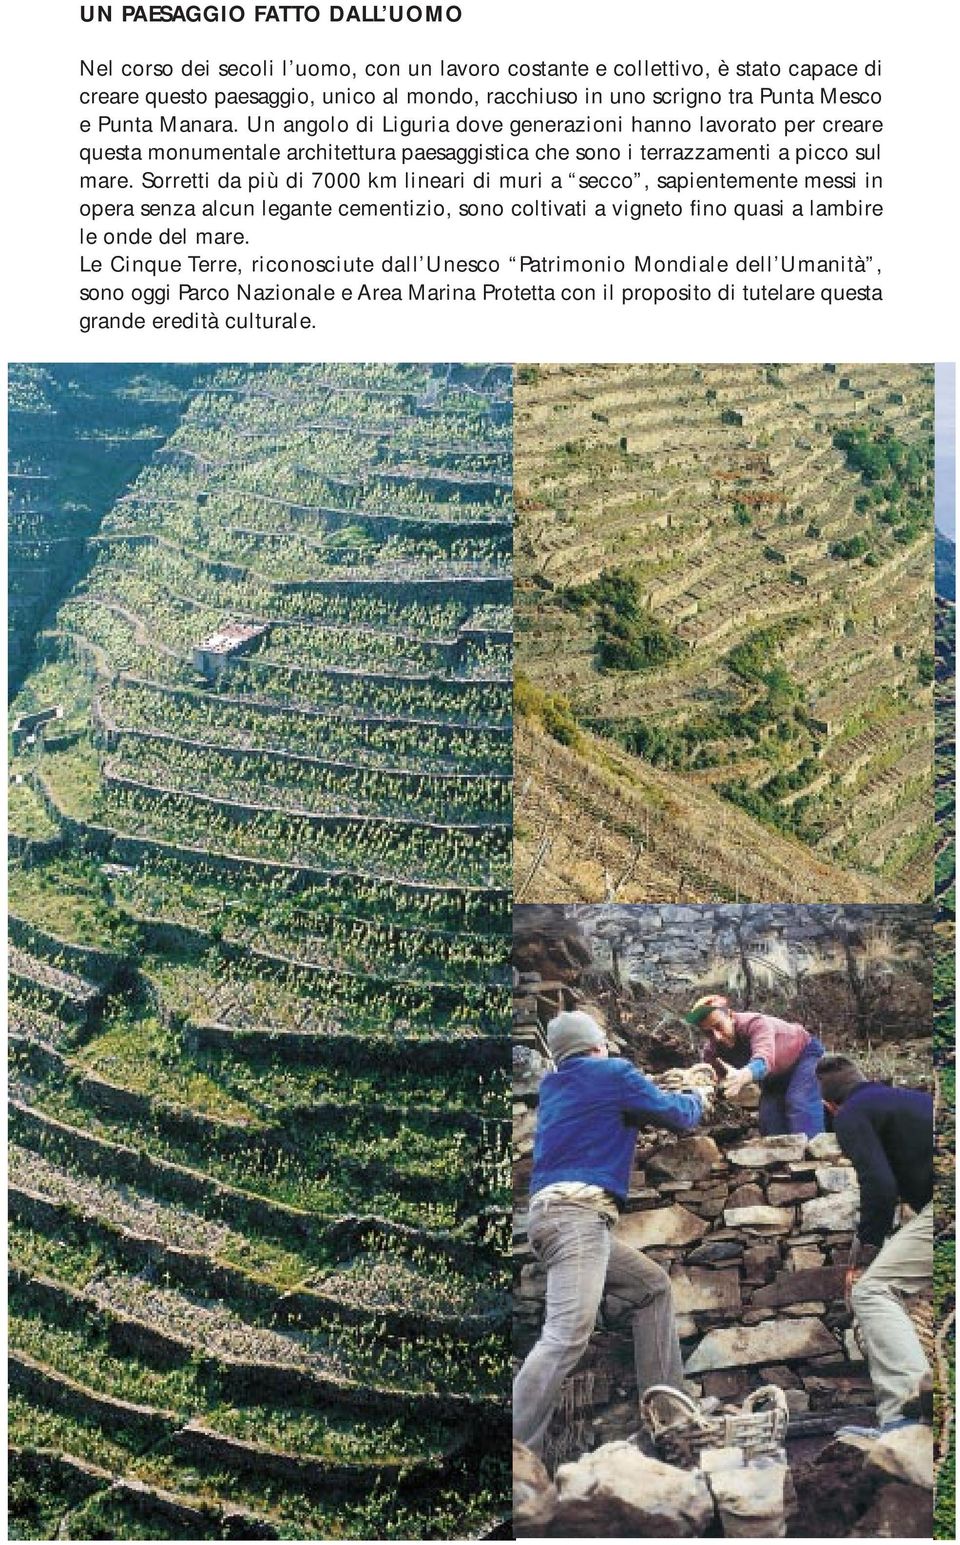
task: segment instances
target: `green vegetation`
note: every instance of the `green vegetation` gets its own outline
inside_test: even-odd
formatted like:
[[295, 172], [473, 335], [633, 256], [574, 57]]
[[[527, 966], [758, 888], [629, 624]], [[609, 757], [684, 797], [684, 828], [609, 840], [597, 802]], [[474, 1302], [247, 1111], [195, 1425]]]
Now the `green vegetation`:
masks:
[[787, 804], [781, 803], [785, 796], [805, 786], [819, 772], [819, 765], [815, 758], [804, 758], [792, 771], [777, 773], [760, 787], [754, 787], [737, 780], [726, 781], [719, 786], [723, 795], [765, 824], [783, 832], [811, 840], [819, 834], [816, 824], [810, 820], [811, 802], [802, 797]]
[[[595, 727], [652, 764], [679, 770], [720, 766], [733, 759], [736, 743], [749, 743], [772, 728], [777, 736], [763, 747], [764, 754], [775, 760], [779, 746], [800, 741], [808, 746], [814, 744], [805, 729], [807, 719], [799, 687], [784, 668], [770, 659], [778, 635], [771, 630], [753, 634], [729, 654], [728, 661], [734, 674], [755, 689], [746, 701], [707, 713], [701, 713], [673, 726], [652, 724], [641, 719], [598, 721]], [[803, 775], [776, 773], [776, 785], [769, 790], [774, 800], [803, 784], [816, 767], [809, 756], [802, 760]], [[751, 810], [751, 798], [742, 801], [734, 784], [721, 786], [725, 795]]]
[[[597, 899], [624, 874], [639, 897], [717, 899], [728, 891], [760, 901], [780, 893], [770, 864], [754, 862], [773, 830], [791, 839], [768, 855], [783, 864], [792, 893], [920, 902], [931, 894], [931, 649], [916, 640], [931, 617], [932, 370], [927, 366], [857, 365], [846, 376], [812, 365], [540, 365], [535, 381], [518, 381], [517, 502], [518, 665], [541, 698], [520, 694], [531, 725], [518, 736], [522, 823], [515, 847], [527, 901], [549, 901], [563, 882], [577, 895]], [[552, 707], [560, 736], [580, 753], [550, 769], [541, 735]], [[590, 763], [606, 771], [603, 741], [613, 742], [614, 782], [624, 783], [621, 817], [611, 781], [589, 798]], [[643, 826], [642, 852], [630, 834]]]
[[10, 787], [8, 794], [8, 819], [10, 831], [17, 837], [31, 840], [46, 841], [57, 836], [59, 828], [50, 815], [34, 788], [24, 781], [15, 781]]
[[560, 694], [546, 694], [519, 669], [515, 672], [514, 687], [514, 711], [521, 716], [538, 720], [552, 737], [560, 743], [574, 748], [581, 744], [583, 738], [568, 701]]
[[[66, 570], [12, 712], [40, 715], [13, 735], [11, 913], [12, 1348], [47, 1368], [16, 1374], [14, 1533], [33, 1537], [212, 1538], [266, 1532], [286, 1538], [446, 1538], [468, 1534], [506, 1512], [507, 1042], [511, 816], [510, 400], [505, 366], [310, 366], [218, 369], [188, 402], [173, 393], [167, 434], [136, 452], [126, 493], [89, 501], [85, 566]], [[321, 1462], [315, 1474], [283, 1481], [233, 1458], [191, 1452], [175, 1430], [188, 1422]], [[255, 621], [263, 630], [236, 653], [198, 647], [230, 624]], [[118, 1420], [111, 1399], [173, 1413]], [[28, 372], [20, 383], [33, 413], [47, 400]], [[58, 1454], [121, 1477], [108, 1488]]]
[[943, 1328], [943, 1357], [940, 1371], [948, 1386], [938, 1391], [937, 1412], [939, 1426], [947, 1410], [951, 1412], [949, 1444], [939, 1463], [934, 1518], [934, 1538], [953, 1539], [956, 1526], [956, 1242], [955, 1231], [956, 1203], [956, 1068], [955, 803], [955, 605], [938, 598], [936, 620], [936, 690], [937, 849], [935, 867], [938, 924], [935, 930], [934, 973], [934, 1025], [933, 1048], [938, 1098], [936, 1130], [934, 1207], [937, 1222], [934, 1259], [934, 1289], [937, 1324]]
[[130, 919], [114, 905], [109, 885], [99, 866], [86, 855], [70, 855], [40, 866], [12, 866], [9, 877], [8, 906], [13, 914], [42, 929], [70, 941], [126, 954], [133, 950], [137, 941], [137, 931]]
[[113, 502], [175, 426], [193, 389], [208, 374], [208, 367], [165, 365], [84, 364], [11, 365], [9, 375], [8, 631], [11, 693], [23, 686], [29, 669], [39, 664], [35, 651], [37, 629], [44, 625], [57, 601], [82, 574], [85, 564], [84, 544]]
[[584, 585], [567, 587], [562, 598], [577, 612], [589, 607], [595, 608], [598, 665], [602, 670], [637, 671], [660, 665], [682, 653], [682, 643], [658, 622], [642, 602], [639, 584], [635, 578], [620, 570], [602, 570], [596, 580]]
[[829, 549], [831, 556], [847, 560], [862, 557], [869, 554], [870, 548], [868, 540], [863, 535], [859, 534], [849, 538], [832, 543]]
[[833, 444], [845, 453], [848, 464], [860, 474], [865, 484], [872, 485], [892, 477], [898, 487], [917, 489], [929, 464], [920, 449], [905, 442], [887, 428], [872, 430], [863, 426], [856, 426], [834, 433]]
[[[872, 508], [880, 525], [890, 528], [895, 542], [906, 547], [928, 533], [930, 522], [929, 500], [924, 493], [932, 479], [933, 461], [932, 441], [908, 444], [888, 427], [877, 429], [856, 426], [836, 432], [833, 444], [845, 453], [848, 466], [859, 473], [869, 491], [863, 509]], [[851, 557], [861, 553], [841, 552], [836, 556]], [[862, 536], [864, 553], [870, 542]]]
[[786, 622], [750, 633], [728, 653], [727, 660], [729, 665], [743, 680], [754, 683], [769, 682], [770, 677], [776, 670], [775, 657], [780, 646], [793, 630]]

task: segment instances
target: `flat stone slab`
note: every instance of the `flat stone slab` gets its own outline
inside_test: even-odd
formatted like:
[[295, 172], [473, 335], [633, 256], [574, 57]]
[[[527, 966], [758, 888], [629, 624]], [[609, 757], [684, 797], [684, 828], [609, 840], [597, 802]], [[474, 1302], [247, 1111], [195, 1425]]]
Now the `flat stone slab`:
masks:
[[797, 1374], [784, 1364], [764, 1365], [760, 1371], [762, 1379], [766, 1382], [775, 1384], [783, 1390], [800, 1388], [800, 1380]]
[[859, 1363], [863, 1365], [865, 1358], [854, 1329], [850, 1328], [844, 1332], [844, 1346], [847, 1360], [854, 1364]]
[[932, 1429], [918, 1422], [880, 1438], [872, 1438], [849, 1435], [835, 1438], [835, 1445], [841, 1448], [854, 1449], [862, 1456], [864, 1468], [877, 1474], [878, 1482], [882, 1476], [932, 1493], [934, 1482], [934, 1458]]
[[801, 1246], [790, 1247], [788, 1254], [788, 1267], [794, 1271], [798, 1270], [817, 1269], [825, 1264], [824, 1251], [814, 1246]]
[[757, 1184], [750, 1182], [737, 1186], [729, 1195], [727, 1207], [731, 1209], [738, 1209], [765, 1205], [766, 1200], [763, 1190]]
[[761, 1168], [801, 1161], [807, 1151], [807, 1140], [804, 1134], [787, 1134], [757, 1140], [730, 1151], [727, 1157], [731, 1163], [744, 1168]]
[[810, 1269], [800, 1269], [778, 1273], [776, 1280], [772, 1283], [755, 1290], [752, 1301], [757, 1306], [779, 1307], [811, 1300], [830, 1300], [843, 1297], [845, 1270], [844, 1266], [830, 1267], [824, 1266]]
[[801, 1204], [801, 1225], [804, 1230], [822, 1230], [830, 1232], [850, 1231], [855, 1228], [859, 1215], [859, 1191], [854, 1187], [834, 1194], [821, 1196]]
[[617, 1225], [616, 1234], [623, 1242], [641, 1250], [654, 1246], [683, 1245], [701, 1240], [708, 1230], [709, 1224], [679, 1204], [663, 1208], [654, 1208], [624, 1215]]
[[778, 1244], [771, 1241], [752, 1243], [744, 1253], [744, 1264], [747, 1282], [765, 1282], [771, 1274], [770, 1268], [778, 1266], [780, 1259], [780, 1249]]
[[849, 1190], [858, 1190], [858, 1183], [856, 1173], [852, 1166], [837, 1166], [823, 1165], [816, 1168], [816, 1181], [821, 1193], [833, 1194]]
[[714, 1166], [722, 1162], [723, 1156], [716, 1142], [709, 1136], [699, 1135], [683, 1139], [663, 1148], [649, 1159], [646, 1166], [650, 1175], [667, 1180], [682, 1181], [706, 1180]]
[[691, 1314], [707, 1312], [738, 1312], [741, 1306], [740, 1275], [738, 1268], [716, 1269], [692, 1266], [689, 1271], [678, 1267], [670, 1277], [675, 1311], [682, 1314]]
[[537, 1263], [524, 1265], [521, 1269], [519, 1286], [517, 1290], [519, 1297], [524, 1298], [542, 1299], [545, 1295], [546, 1287], [546, 1273]]
[[806, 1146], [806, 1154], [815, 1159], [827, 1159], [839, 1157], [843, 1154], [835, 1134], [824, 1132], [809, 1140]]
[[518, 1147], [526, 1143], [532, 1143], [536, 1127], [536, 1112], [525, 1105], [521, 1105], [514, 1110], [512, 1133], [513, 1146]]
[[638, 1208], [644, 1206], [648, 1203], [657, 1203], [660, 1199], [660, 1192], [652, 1187], [638, 1186], [629, 1189], [626, 1200], [626, 1207], [628, 1211], [632, 1207]]
[[687, 1265], [700, 1264], [717, 1266], [721, 1263], [733, 1260], [739, 1260], [743, 1254], [742, 1242], [731, 1239], [710, 1241], [699, 1246], [686, 1257]]
[[723, 1215], [726, 1226], [734, 1228], [760, 1228], [773, 1231], [787, 1233], [791, 1231], [795, 1221], [793, 1208], [782, 1208], [765, 1205], [726, 1208]]
[[725, 1327], [708, 1333], [686, 1363], [685, 1372], [690, 1375], [717, 1369], [768, 1363], [777, 1363], [839, 1353], [839, 1348], [834, 1338], [817, 1317], [790, 1320], [766, 1320], [754, 1326]]
[[818, 1194], [817, 1183], [811, 1178], [810, 1180], [770, 1181], [767, 1190], [767, 1200], [772, 1205], [789, 1205], [814, 1198]]

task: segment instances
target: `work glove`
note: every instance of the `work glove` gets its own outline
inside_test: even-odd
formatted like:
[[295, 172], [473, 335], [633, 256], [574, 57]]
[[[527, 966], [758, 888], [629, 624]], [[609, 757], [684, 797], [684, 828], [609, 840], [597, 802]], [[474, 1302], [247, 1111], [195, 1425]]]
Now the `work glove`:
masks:
[[654, 1081], [664, 1092], [673, 1093], [684, 1091], [686, 1085], [686, 1070], [679, 1068], [672, 1068], [656, 1075]]
[[753, 1080], [753, 1076], [749, 1068], [735, 1069], [726, 1064], [722, 1064], [725, 1074], [722, 1089], [724, 1096], [729, 1099], [735, 1099]]
[[701, 1102], [701, 1120], [707, 1119], [714, 1111], [716, 1096], [716, 1087], [704, 1084], [697, 1087], [693, 1092], [697, 1094]]

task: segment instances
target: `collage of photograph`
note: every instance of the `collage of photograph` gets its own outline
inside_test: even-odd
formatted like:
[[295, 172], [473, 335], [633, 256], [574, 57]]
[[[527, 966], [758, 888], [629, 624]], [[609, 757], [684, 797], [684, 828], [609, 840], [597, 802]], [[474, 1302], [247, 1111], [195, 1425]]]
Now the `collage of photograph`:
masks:
[[514, 1252], [515, 1528], [523, 1536], [953, 1537], [954, 982], [954, 605], [952, 371], [930, 365], [520, 365], [515, 389]]
[[26, 1540], [954, 1537], [955, 719], [954, 368], [932, 364], [86, 363], [12, 364], [8, 378], [9, 1538]]

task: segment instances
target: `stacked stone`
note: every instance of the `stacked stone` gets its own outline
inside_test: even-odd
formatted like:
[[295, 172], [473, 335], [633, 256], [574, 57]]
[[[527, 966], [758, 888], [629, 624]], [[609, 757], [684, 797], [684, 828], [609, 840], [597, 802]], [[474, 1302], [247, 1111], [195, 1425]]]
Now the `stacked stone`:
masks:
[[921, 907], [774, 903], [638, 906], [608, 903], [564, 909], [581, 927], [588, 942], [594, 968], [606, 972], [634, 994], [648, 992], [681, 1011], [700, 993], [727, 991], [731, 981], [738, 981], [747, 1000], [759, 988], [766, 1011], [799, 1020], [826, 1039], [855, 1035], [869, 1023], [874, 1033], [901, 1044], [917, 1035], [917, 1026], [929, 1023], [931, 1008], [929, 911]]
[[[859, 1197], [855, 1174], [832, 1134], [759, 1138], [753, 1115], [723, 1104], [723, 1115], [695, 1134], [641, 1131], [636, 1169], [618, 1235], [660, 1263], [671, 1277], [690, 1393], [738, 1403], [754, 1389], [772, 1382], [784, 1389], [797, 1430], [818, 1428], [868, 1415], [873, 1393], [843, 1299], [845, 1265], [858, 1214]], [[514, 1113], [515, 1211], [515, 1347], [521, 1359], [537, 1337], [542, 1319], [545, 1279], [526, 1242], [526, 1210], [539, 1080], [547, 1064], [541, 1026], [544, 1014], [576, 1000], [575, 990], [526, 975], [520, 982], [516, 1002]], [[629, 1318], [630, 1306], [608, 1293], [589, 1350], [568, 1383], [552, 1437], [551, 1458], [562, 1459], [635, 1431], [638, 1425]]]

